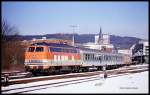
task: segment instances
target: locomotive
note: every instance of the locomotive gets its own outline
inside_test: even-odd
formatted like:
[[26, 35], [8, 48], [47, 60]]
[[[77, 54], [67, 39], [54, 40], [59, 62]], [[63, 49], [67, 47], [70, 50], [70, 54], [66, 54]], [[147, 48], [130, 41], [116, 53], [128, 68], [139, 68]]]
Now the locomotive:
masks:
[[123, 54], [115, 53], [110, 53], [94, 49], [83, 48], [79, 47], [72, 46], [67, 44], [55, 43], [51, 43], [39, 42], [41, 43], [36, 43], [29, 45], [25, 53], [25, 65], [26, 71], [29, 71], [33, 73], [33, 74], [42, 73], [49, 73], [65, 71], [74, 72], [86, 71], [95, 70], [101, 70], [103, 66], [106, 66], [108, 68], [110, 68], [116, 66], [120, 66], [125, 64], [123, 60], [124, 60]]

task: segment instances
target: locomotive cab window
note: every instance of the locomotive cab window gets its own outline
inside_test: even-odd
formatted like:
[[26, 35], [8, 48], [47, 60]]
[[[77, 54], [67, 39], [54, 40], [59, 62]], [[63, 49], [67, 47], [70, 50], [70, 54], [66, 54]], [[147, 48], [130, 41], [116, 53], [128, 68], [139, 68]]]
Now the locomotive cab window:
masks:
[[36, 52], [43, 52], [44, 51], [43, 47], [36, 47]]
[[36, 47], [29, 47], [28, 52], [34, 52], [35, 48]]

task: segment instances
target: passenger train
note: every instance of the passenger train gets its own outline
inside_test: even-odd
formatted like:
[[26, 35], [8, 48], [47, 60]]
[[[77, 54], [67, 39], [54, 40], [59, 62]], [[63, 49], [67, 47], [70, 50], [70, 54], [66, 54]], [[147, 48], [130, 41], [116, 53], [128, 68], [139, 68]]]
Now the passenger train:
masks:
[[83, 48], [71, 46], [66, 44], [54, 43], [47, 43], [43, 42], [39, 43], [36, 43], [29, 45], [25, 53], [25, 66], [26, 70], [32, 72], [33, 74], [40, 73], [49, 73], [65, 71], [75, 72], [95, 70], [101, 70], [103, 66], [106, 66], [108, 68], [115, 66], [125, 65], [123, 64], [125, 64], [123, 60], [123, 55], [118, 53], [108, 53], [103, 51], [92, 49]]

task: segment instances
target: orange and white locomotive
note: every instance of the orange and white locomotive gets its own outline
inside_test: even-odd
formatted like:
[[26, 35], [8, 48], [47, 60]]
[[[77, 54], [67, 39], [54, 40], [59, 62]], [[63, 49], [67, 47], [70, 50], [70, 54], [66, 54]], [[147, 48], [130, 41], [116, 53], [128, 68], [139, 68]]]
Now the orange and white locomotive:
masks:
[[35, 72], [51, 72], [63, 70], [72, 70], [79, 69], [80, 65], [80, 55], [77, 49], [77, 48], [70, 46], [66, 44], [49, 43], [35, 43], [37, 44], [33, 44], [27, 48], [27, 51], [25, 53], [25, 66], [28, 71]]

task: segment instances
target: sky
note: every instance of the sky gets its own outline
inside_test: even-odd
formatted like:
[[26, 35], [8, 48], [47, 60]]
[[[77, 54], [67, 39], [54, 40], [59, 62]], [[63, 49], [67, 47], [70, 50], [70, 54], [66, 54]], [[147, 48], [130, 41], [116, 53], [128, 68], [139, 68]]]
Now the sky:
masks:
[[100, 30], [100, 26], [102, 28], [102, 32], [105, 34], [121, 36], [125, 36], [136, 37], [144, 39], [148, 39], [149, 32], [148, 23], [148, 2], [144, 1], [136, 2], [106, 2], [102, 1], [92, 2], [65, 2], [67, 1], [61, 2], [28, 2], [4, 2], [3, 0], [2, 5], [2, 19], [6, 19], [9, 24], [14, 26], [19, 30], [19, 34], [22, 35], [41, 35], [59, 33], [69, 33], [69, 34], [73, 33], [73, 29], [72, 25], [75, 25], [74, 32], [80, 34], [98, 34]]

